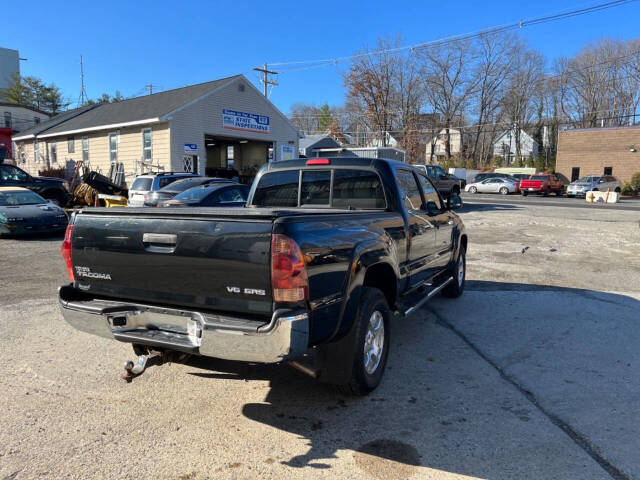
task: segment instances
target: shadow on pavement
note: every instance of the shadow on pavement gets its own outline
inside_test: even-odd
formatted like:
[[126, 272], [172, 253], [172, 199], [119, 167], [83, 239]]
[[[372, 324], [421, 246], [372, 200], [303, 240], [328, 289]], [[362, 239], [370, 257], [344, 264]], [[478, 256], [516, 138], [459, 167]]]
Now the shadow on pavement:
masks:
[[66, 230], [62, 230], [58, 232], [42, 233], [38, 233], [26, 235], [6, 235], [0, 236], [0, 241], [5, 239], [10, 240], [27, 241], [25, 242], [33, 241], [60, 242], [64, 239], [65, 231]]
[[[246, 403], [241, 412], [246, 418], [305, 439], [309, 447], [306, 453], [279, 459], [281, 463], [293, 467], [330, 468], [327, 460], [335, 458], [340, 451], [351, 450], [356, 466], [375, 478], [406, 478], [414, 474], [420, 466], [483, 478], [600, 478], [604, 471], [519, 390], [501, 377], [499, 373], [466, 344], [450, 327], [424, 309], [405, 319], [396, 317], [388, 366], [381, 386], [366, 398], [343, 397], [334, 388], [320, 383], [284, 365], [255, 365], [199, 358], [194, 359], [188, 364], [210, 371], [190, 372], [200, 377], [215, 379], [235, 379], [239, 381], [270, 380], [270, 389], [263, 403]], [[467, 288], [472, 291], [551, 292], [579, 292], [581, 298], [598, 300], [592, 304], [604, 317], [608, 304], [622, 302], [640, 307], [640, 303], [630, 297], [593, 291], [508, 283], [470, 281]], [[460, 312], [473, 296], [468, 294], [456, 300], [438, 300], [438, 309], [447, 310], [447, 305], [455, 305]], [[539, 326], [533, 322], [521, 325], [523, 336], [534, 335]], [[487, 316], [483, 321], [491, 328], [493, 317]]]
[[471, 200], [472, 203], [468, 203], [468, 199], [465, 199], [464, 202], [463, 207], [457, 210], [456, 209], [456, 213], [465, 213], [475, 211], [511, 211], [520, 210], [524, 207], [517, 205], [505, 203], [475, 203]]

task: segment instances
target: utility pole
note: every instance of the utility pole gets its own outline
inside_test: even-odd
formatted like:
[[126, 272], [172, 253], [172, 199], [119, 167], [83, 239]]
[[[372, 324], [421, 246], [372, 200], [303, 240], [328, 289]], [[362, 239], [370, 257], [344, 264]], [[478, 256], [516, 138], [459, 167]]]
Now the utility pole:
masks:
[[78, 104], [79, 107], [87, 103], [88, 99], [85, 88], [84, 83], [83, 62], [82, 55], [80, 55], [80, 59], [81, 81], [81, 89], [79, 97]]
[[269, 85], [276, 86], [279, 84], [275, 81], [269, 79], [268, 75], [277, 75], [278, 72], [267, 70], [267, 63], [264, 63], [264, 68], [253, 68], [253, 70], [263, 73], [263, 77], [260, 82], [263, 83], [263, 92], [265, 97], [267, 97], [267, 90]]
[[145, 88], [149, 90], [149, 95], [152, 95], [153, 93], [153, 89], [154, 85], [152, 84], [149, 84], [145, 85]]

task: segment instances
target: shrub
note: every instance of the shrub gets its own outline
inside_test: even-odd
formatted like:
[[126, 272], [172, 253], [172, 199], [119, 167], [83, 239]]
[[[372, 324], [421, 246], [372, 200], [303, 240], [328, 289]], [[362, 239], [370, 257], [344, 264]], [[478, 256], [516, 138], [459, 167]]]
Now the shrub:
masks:
[[499, 167], [501, 167], [503, 162], [503, 158], [499, 156], [494, 156], [492, 160], [493, 165], [498, 168]]
[[622, 186], [621, 187], [621, 193], [624, 195], [633, 195], [636, 193], [633, 188], [631, 184], [627, 182], [623, 182]]
[[633, 191], [636, 193], [640, 192], [640, 172], [637, 172], [632, 175], [630, 185]]

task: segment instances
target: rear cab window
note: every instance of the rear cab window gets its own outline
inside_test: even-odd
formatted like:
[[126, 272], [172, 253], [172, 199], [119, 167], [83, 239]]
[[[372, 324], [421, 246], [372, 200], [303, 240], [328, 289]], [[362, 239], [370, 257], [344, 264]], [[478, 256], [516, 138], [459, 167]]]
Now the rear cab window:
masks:
[[341, 168], [334, 169], [288, 170], [265, 173], [261, 178], [256, 188], [252, 201], [252, 206], [267, 207], [320, 207], [350, 209], [386, 209], [386, 203], [383, 186], [378, 174], [372, 170]]
[[153, 179], [149, 177], [139, 177], [134, 180], [134, 181], [131, 187], [131, 190], [140, 190], [147, 191], [151, 189], [151, 185]]

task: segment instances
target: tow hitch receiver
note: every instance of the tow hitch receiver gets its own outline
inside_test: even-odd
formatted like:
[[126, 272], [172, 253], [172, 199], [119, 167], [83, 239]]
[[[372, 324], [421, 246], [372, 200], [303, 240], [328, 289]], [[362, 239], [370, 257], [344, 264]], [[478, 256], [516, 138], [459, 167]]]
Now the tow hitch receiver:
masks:
[[125, 371], [121, 376], [127, 383], [131, 383], [132, 379], [142, 374], [149, 365], [161, 365], [165, 363], [184, 363], [191, 355], [168, 351], [151, 351], [144, 347], [134, 346], [134, 353], [139, 356], [136, 362], [130, 361], [125, 362], [124, 367]]

